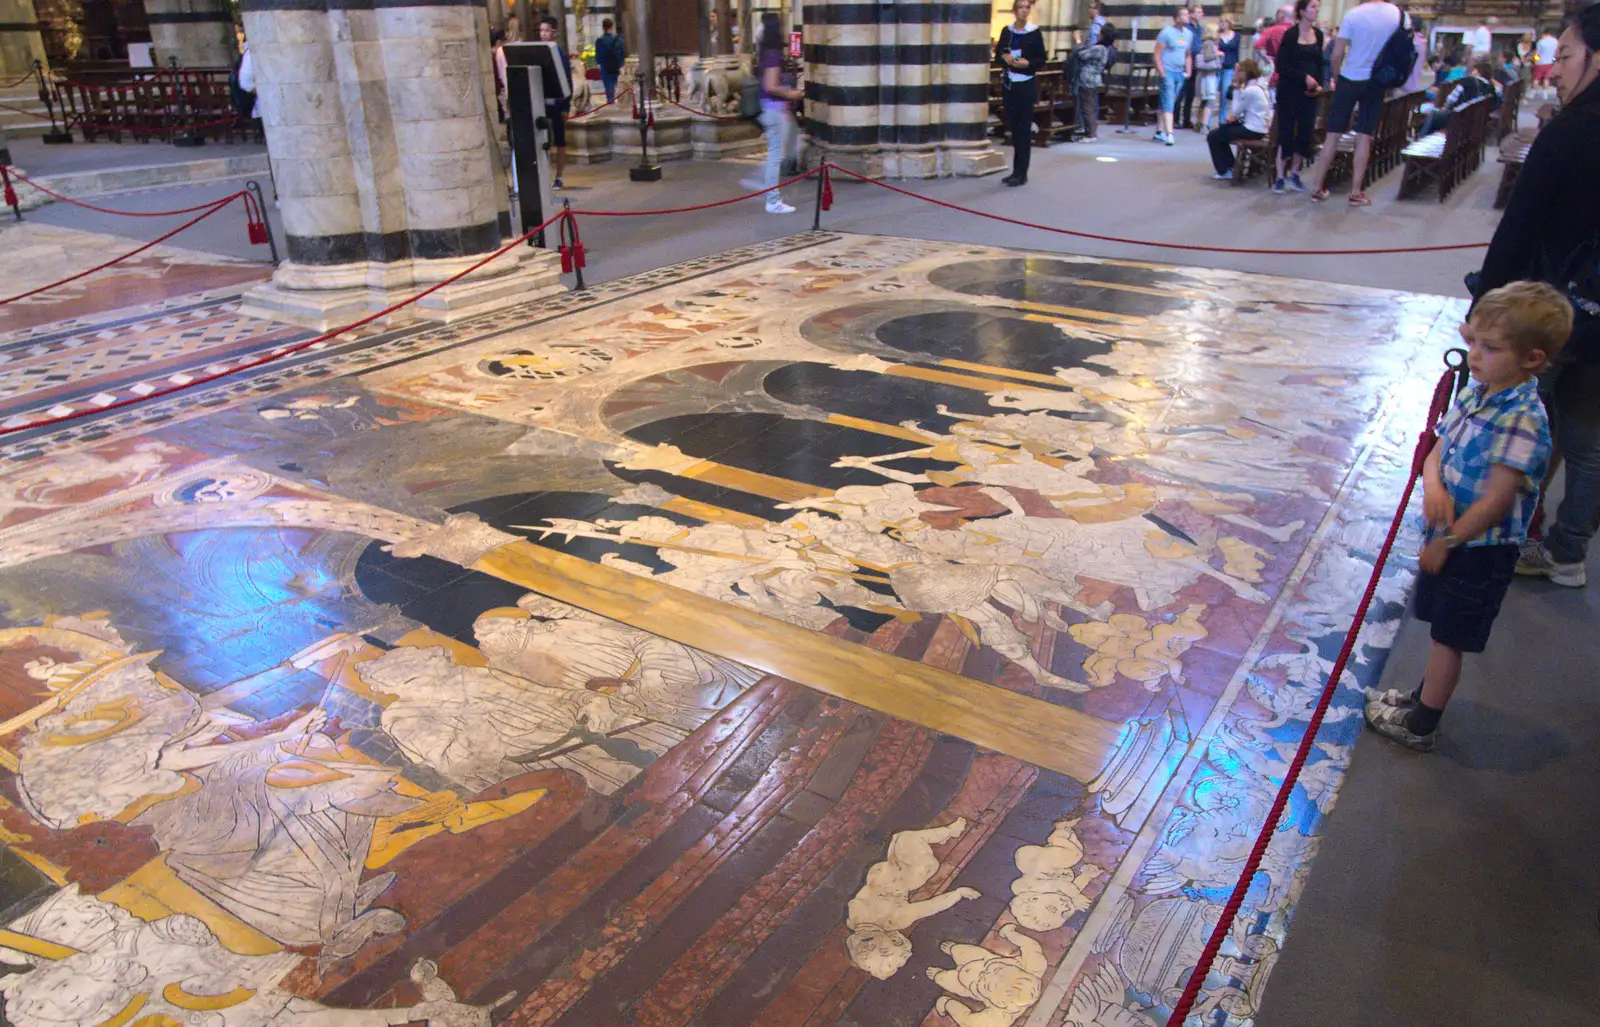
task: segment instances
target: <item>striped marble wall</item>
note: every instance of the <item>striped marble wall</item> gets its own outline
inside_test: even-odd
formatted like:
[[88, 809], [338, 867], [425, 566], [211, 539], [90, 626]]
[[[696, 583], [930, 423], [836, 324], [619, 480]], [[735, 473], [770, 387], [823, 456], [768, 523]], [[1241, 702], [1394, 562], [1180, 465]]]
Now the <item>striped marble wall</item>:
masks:
[[991, 3], [966, 0], [900, 3], [853, 0], [807, 0], [803, 10], [809, 129], [812, 139], [840, 163], [863, 165], [869, 173], [903, 177], [935, 177], [954, 174], [982, 174], [1005, 165], [987, 141]]

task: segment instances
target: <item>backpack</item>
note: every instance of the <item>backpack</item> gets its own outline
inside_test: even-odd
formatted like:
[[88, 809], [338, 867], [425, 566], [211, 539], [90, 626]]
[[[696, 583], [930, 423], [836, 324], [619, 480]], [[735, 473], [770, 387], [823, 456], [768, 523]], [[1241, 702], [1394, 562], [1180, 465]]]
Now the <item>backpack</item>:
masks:
[[1387, 40], [1374, 63], [1371, 75], [1372, 80], [1384, 88], [1397, 88], [1403, 85], [1410, 77], [1417, 61], [1417, 55], [1409, 15], [1401, 7], [1399, 25]]
[[744, 77], [740, 85], [739, 108], [739, 117], [749, 121], [759, 121], [762, 115], [762, 84], [759, 78], [753, 75]]
[[253, 117], [257, 96], [252, 92], [244, 90], [240, 82], [239, 76], [243, 60], [242, 54], [235, 61], [229, 74], [228, 85], [230, 103], [239, 119], [248, 120]]

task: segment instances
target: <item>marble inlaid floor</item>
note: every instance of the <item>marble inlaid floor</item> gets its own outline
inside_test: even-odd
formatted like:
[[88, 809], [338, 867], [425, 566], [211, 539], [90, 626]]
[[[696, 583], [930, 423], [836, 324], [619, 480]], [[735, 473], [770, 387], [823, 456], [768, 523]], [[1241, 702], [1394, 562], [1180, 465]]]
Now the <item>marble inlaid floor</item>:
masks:
[[[421, 324], [358, 338], [152, 405], [0, 438], [0, 916], [0, 993], [12, 1024], [550, 1024], [1141, 1027], [1164, 1023], [1284, 773], [1381, 542], [1442, 353], [1463, 310], [1447, 299], [1234, 273], [825, 233], [797, 236], [445, 326]], [[1192, 1024], [1248, 1023], [1258, 1007], [1359, 729], [1358, 689], [1378, 676], [1410, 581], [1403, 560], [1387, 575], [1350, 673]], [[152, 348], [194, 326], [160, 306], [0, 335], [0, 349], [125, 332]], [[283, 334], [214, 297], [203, 313], [241, 346]]]

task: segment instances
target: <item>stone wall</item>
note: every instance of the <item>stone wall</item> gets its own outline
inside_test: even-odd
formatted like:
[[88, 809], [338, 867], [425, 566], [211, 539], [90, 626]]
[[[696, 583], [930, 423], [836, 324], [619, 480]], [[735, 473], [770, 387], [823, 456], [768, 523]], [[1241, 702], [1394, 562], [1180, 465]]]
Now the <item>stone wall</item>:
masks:
[[227, 0], [144, 0], [155, 61], [163, 67], [174, 56], [182, 67], [229, 67], [237, 56], [233, 17]]

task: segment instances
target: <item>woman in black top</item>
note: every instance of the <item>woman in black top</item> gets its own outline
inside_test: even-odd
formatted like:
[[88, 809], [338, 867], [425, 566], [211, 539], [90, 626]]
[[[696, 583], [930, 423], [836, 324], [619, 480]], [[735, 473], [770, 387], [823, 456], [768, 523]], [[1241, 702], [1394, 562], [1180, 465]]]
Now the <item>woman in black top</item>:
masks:
[[1283, 37], [1275, 62], [1278, 80], [1275, 116], [1279, 143], [1273, 192], [1284, 193], [1286, 186], [1304, 192], [1299, 175], [1303, 163], [1314, 159], [1311, 147], [1318, 102], [1324, 83], [1324, 33], [1315, 25], [1320, 9], [1320, 0], [1296, 0], [1296, 22]]
[[1041, 30], [1028, 20], [1034, 0], [1014, 0], [1015, 23], [1002, 28], [995, 50], [995, 58], [1003, 67], [1001, 78], [1005, 117], [1014, 148], [1013, 173], [1002, 181], [1006, 186], [1019, 186], [1026, 183], [1031, 153], [1033, 109], [1039, 92], [1034, 75], [1045, 65], [1047, 57]]

